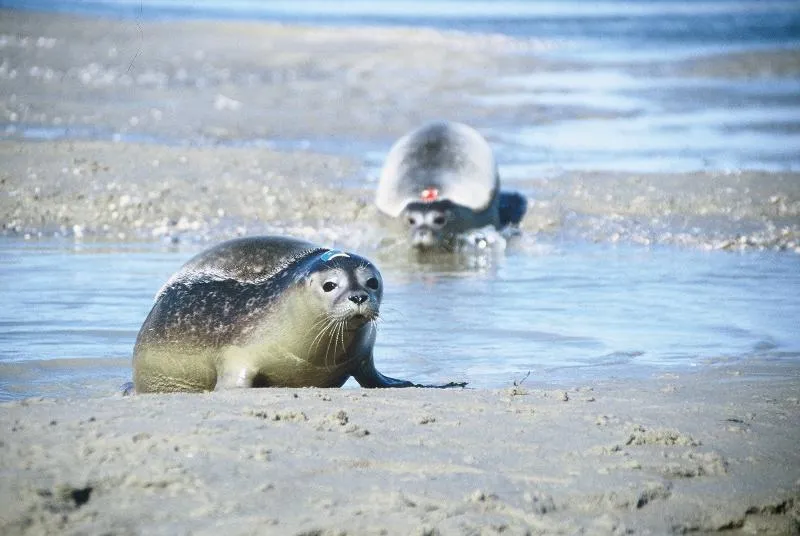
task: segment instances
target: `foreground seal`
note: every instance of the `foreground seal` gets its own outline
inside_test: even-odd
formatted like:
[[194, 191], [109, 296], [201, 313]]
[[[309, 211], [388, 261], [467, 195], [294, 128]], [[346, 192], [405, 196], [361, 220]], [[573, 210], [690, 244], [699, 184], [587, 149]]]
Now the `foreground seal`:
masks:
[[231, 387], [339, 387], [352, 375], [362, 387], [409, 387], [415, 384], [381, 375], [374, 366], [373, 349], [383, 285], [380, 273], [368, 260], [353, 254], [323, 248], [292, 238], [266, 236], [236, 239], [219, 244], [188, 261], [162, 288], [137, 337], [133, 358], [134, 387], [136, 392], [204, 391]]
[[394, 144], [389, 152], [382, 170], [376, 195], [376, 204], [379, 210], [391, 217], [404, 219], [409, 228], [411, 245], [418, 248], [450, 247], [457, 236], [471, 230], [491, 226], [498, 229], [519, 224], [527, 208], [526, 197], [514, 192], [501, 192], [499, 174], [493, 153], [488, 143], [476, 130], [464, 124], [451, 122], [434, 122], [426, 125], [405, 135]]

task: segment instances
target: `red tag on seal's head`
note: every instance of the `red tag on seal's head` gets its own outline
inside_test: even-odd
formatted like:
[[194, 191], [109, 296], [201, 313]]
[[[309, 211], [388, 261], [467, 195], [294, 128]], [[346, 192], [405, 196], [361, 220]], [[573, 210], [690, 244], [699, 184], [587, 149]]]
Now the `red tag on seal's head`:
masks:
[[427, 188], [422, 191], [420, 195], [421, 199], [425, 202], [432, 202], [437, 200], [439, 196], [439, 191], [435, 188]]

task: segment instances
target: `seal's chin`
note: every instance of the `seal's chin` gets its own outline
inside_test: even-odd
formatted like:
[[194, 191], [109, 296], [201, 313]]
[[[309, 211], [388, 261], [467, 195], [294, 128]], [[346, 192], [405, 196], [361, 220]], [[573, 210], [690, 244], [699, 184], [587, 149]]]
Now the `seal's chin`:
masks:
[[354, 331], [359, 329], [373, 320], [377, 319], [377, 312], [370, 310], [366, 310], [362, 311], [354, 311], [345, 318], [345, 326], [348, 331]]
[[441, 253], [449, 253], [454, 251], [454, 242], [452, 237], [437, 236], [435, 239], [429, 240], [417, 240], [412, 236], [411, 241], [412, 249], [416, 254], [426, 256], [433, 255], [437, 255]]
[[420, 250], [435, 249], [441, 246], [441, 238], [439, 234], [428, 228], [418, 228], [416, 229], [412, 229], [410, 233], [410, 240], [413, 247]]

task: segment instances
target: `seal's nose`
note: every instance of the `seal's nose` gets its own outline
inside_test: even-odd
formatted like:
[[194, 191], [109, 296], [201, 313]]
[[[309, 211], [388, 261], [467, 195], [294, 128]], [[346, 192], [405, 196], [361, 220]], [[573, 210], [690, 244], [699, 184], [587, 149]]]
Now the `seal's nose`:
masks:
[[359, 305], [367, 301], [369, 296], [365, 293], [357, 293], [349, 296], [349, 300], [357, 305]]

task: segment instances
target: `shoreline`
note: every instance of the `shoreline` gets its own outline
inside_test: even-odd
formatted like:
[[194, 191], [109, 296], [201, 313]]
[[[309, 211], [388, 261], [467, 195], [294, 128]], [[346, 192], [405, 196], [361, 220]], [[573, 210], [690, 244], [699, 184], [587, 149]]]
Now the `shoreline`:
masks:
[[450, 534], [491, 530], [510, 534], [653, 533], [797, 534], [800, 529], [800, 402], [797, 397], [800, 372], [795, 364], [754, 361], [634, 382], [604, 380], [565, 390], [520, 385], [498, 390], [257, 389], [192, 395], [150, 395], [64, 400], [37, 399], [0, 404], [0, 420], [9, 433], [3, 440], [0, 520], [6, 534], [18, 534], [108, 531], [129, 534], [205, 533], [217, 526], [234, 535], [271, 531], [300, 534]]

